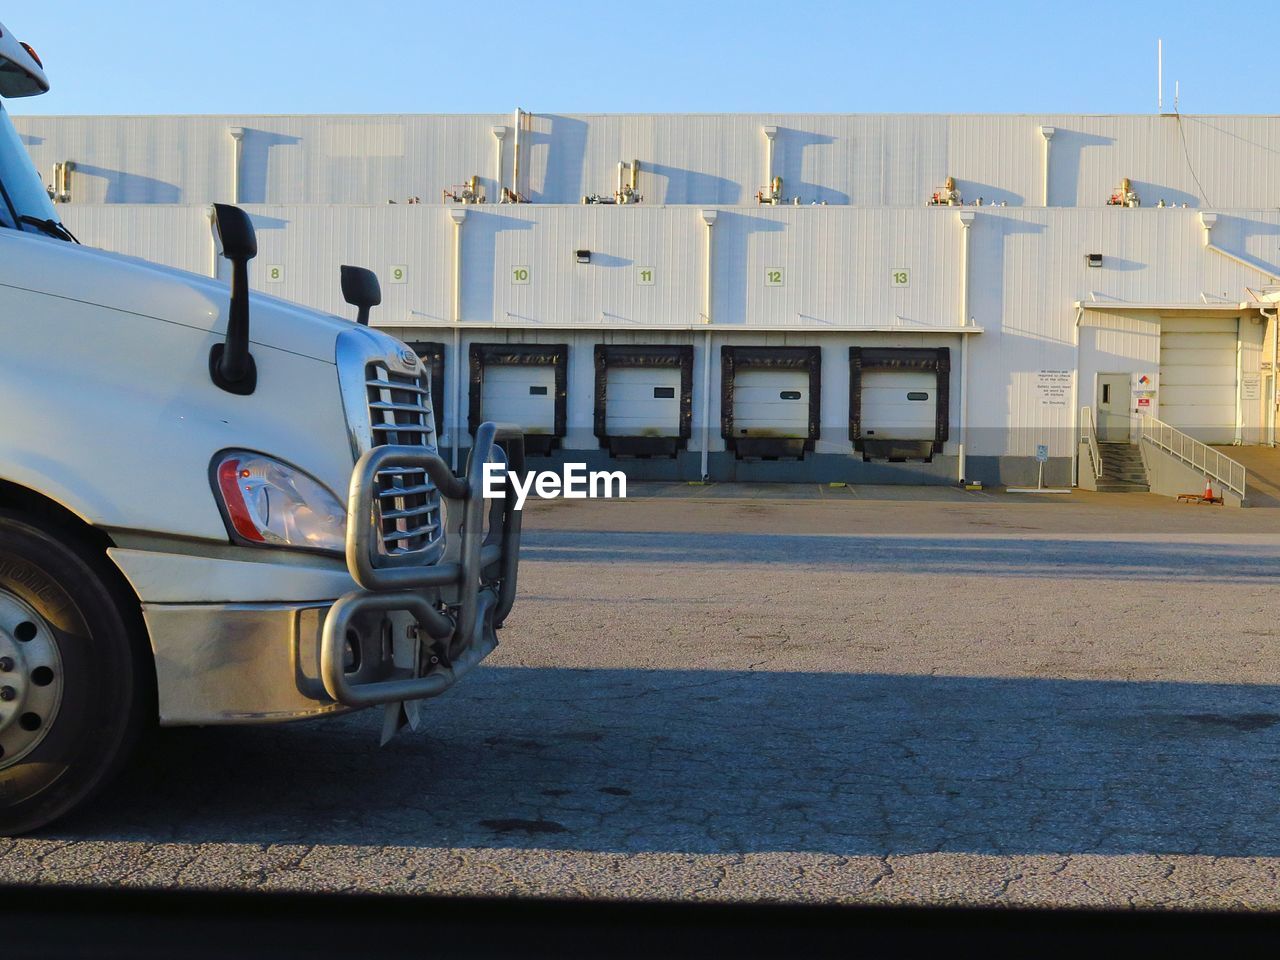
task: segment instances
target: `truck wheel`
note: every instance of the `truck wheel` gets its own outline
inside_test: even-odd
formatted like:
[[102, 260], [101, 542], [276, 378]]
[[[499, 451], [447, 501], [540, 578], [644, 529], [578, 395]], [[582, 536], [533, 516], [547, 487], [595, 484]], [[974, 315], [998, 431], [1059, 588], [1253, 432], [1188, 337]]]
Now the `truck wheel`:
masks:
[[104, 562], [53, 535], [51, 530], [0, 510], [0, 835], [12, 835], [37, 829], [70, 811], [100, 788], [127, 758], [142, 725], [145, 685], [139, 678], [139, 659], [122, 612], [99, 570]]

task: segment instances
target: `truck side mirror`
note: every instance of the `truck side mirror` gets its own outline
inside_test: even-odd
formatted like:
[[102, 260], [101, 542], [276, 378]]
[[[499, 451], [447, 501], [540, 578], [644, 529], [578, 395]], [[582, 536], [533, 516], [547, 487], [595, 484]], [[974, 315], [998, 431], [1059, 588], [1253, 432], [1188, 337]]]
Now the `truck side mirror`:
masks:
[[213, 204], [213, 217], [223, 254], [232, 264], [231, 292], [226, 341], [214, 345], [210, 351], [209, 366], [211, 379], [219, 388], [238, 395], [251, 395], [256, 387], [256, 365], [249, 350], [248, 262], [257, 255], [256, 233], [248, 215], [240, 207], [224, 204]]
[[342, 264], [340, 268], [341, 288], [345, 302], [358, 307], [356, 323], [368, 326], [371, 307], [379, 305], [381, 301], [380, 285], [376, 273], [366, 268]]

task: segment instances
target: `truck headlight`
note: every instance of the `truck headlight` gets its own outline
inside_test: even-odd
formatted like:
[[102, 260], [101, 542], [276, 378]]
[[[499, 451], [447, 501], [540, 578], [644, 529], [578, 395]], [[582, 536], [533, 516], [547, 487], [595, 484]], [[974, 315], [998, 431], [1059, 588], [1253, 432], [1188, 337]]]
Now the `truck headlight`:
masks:
[[217, 454], [211, 466], [211, 477], [215, 494], [232, 538], [244, 544], [308, 549], [340, 553], [345, 550], [346, 510], [336, 496], [312, 476], [284, 462], [260, 453], [232, 450]]

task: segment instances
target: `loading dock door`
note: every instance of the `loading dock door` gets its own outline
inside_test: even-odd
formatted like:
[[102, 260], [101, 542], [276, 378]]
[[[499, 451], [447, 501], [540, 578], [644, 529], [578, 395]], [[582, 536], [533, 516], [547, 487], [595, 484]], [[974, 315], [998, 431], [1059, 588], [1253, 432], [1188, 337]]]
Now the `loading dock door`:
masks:
[[1163, 318], [1161, 329], [1160, 368], [1158, 397], [1159, 419], [1205, 443], [1230, 444], [1235, 437], [1237, 409], [1237, 320], [1212, 318]]
[[743, 368], [735, 373], [733, 389], [733, 433], [738, 437], [809, 438], [810, 376], [808, 370], [788, 368]]
[[555, 368], [550, 365], [511, 365], [495, 364], [485, 366], [481, 390], [481, 421], [518, 424], [527, 435], [550, 435], [555, 433], [555, 401], [556, 395]]
[[931, 370], [887, 369], [872, 370], [862, 373], [862, 430], [865, 437], [878, 440], [934, 440], [937, 418], [937, 374]]
[[619, 437], [679, 437], [681, 430], [681, 369], [677, 367], [646, 367], [612, 366], [607, 369], [607, 401], [605, 415], [607, 435]]

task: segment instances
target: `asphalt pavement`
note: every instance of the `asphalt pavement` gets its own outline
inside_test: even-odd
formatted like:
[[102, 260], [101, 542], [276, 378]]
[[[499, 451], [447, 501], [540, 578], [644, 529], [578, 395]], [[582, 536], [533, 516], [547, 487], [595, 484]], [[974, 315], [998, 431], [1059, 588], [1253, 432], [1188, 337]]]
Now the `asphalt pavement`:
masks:
[[539, 505], [530, 512], [519, 603], [491, 660], [424, 711], [426, 728], [378, 749], [376, 713], [266, 728], [162, 730], [121, 783], [87, 812], [36, 837], [0, 841], [0, 882], [612, 897], [1271, 908], [1280, 905], [1280, 689], [1275, 598], [1280, 569], [1280, 519], [1268, 511], [1167, 512], [1164, 503], [1073, 498], [1074, 504], [1023, 507], [1004, 499], [907, 503], [886, 531], [895, 507], [861, 502], [671, 504], [664, 498], [620, 504]]

